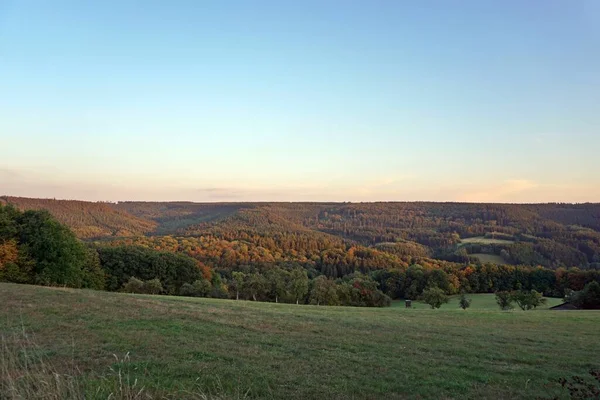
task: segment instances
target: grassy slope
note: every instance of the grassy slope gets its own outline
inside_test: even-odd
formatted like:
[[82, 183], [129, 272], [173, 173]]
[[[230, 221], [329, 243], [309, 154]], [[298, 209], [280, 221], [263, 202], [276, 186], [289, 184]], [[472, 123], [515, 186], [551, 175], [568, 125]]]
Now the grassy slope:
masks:
[[468, 255], [478, 258], [482, 263], [490, 263], [494, 264], [503, 265], [508, 264], [501, 256], [493, 254], [479, 253], [473, 253]]
[[[470, 308], [464, 312], [477, 311], [489, 311], [494, 312], [498, 310], [498, 306], [496, 302], [494, 294], [468, 294], [467, 297], [472, 300]], [[441, 310], [446, 311], [455, 310], [459, 309], [458, 301], [460, 296], [456, 295], [450, 297], [450, 301], [446, 304], [442, 305]], [[547, 303], [536, 311], [546, 310], [551, 307], [562, 304], [562, 299], [554, 298], [547, 298]], [[422, 308], [430, 308], [430, 305], [417, 301], [413, 303], [413, 307]], [[403, 300], [392, 301], [392, 307], [405, 307], [405, 304]]]
[[473, 237], [461, 239], [461, 244], [510, 244], [515, 243], [513, 242], [515, 241], [502, 239], [488, 238], [481, 236], [477, 236], [479, 237]]
[[113, 354], [130, 354], [137, 378], [148, 388], [161, 388], [169, 392], [191, 388], [195, 383], [209, 388], [218, 377], [225, 391], [231, 393], [250, 389], [252, 396], [291, 399], [316, 398], [530, 398], [547, 393], [546, 381], [584, 371], [598, 363], [600, 312], [564, 312], [548, 310], [501, 312], [494, 309], [492, 296], [474, 296], [473, 309], [464, 311], [451, 304], [440, 310], [428, 310], [423, 304], [409, 311], [400, 306], [384, 309], [368, 309], [306, 306], [153, 296], [142, 296], [0, 284], [0, 329], [2, 333], [22, 327], [33, 334], [50, 359], [61, 365], [76, 363], [89, 379], [97, 372], [102, 374], [114, 361]]

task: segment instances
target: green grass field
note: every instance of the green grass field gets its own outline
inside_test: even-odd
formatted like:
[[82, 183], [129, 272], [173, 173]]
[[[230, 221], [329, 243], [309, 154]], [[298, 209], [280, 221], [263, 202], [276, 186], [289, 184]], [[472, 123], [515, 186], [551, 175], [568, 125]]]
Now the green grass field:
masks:
[[503, 265], [508, 263], [501, 257], [501, 256], [493, 254], [481, 253], [474, 253], [469, 255], [477, 258], [483, 263], [491, 263], [499, 265]]
[[555, 378], [585, 373], [589, 368], [598, 366], [600, 313], [591, 311], [557, 311], [543, 310], [502, 312], [496, 309], [493, 295], [474, 295], [472, 308], [465, 311], [458, 308], [455, 298], [441, 309], [432, 310], [419, 303], [412, 309], [405, 309], [401, 301], [386, 309], [304, 306], [209, 299], [132, 295], [8, 284], [0, 284], [0, 328], [5, 348], [24, 345], [16, 342], [24, 330], [32, 337], [44, 358], [61, 370], [75, 371], [90, 388], [118, 365], [115, 358], [129, 354], [128, 372], [148, 394], [170, 398], [207, 398], [192, 393], [217, 394], [227, 398], [281, 398], [292, 399], [325, 398], [341, 399], [442, 398], [501, 399], [547, 397], [558, 393], [556, 384], [546, 384]]
[[515, 242], [511, 240], [510, 240], [490, 238], [487, 238], [483, 236], [479, 236], [477, 237], [473, 237], [461, 239], [460, 245], [461, 244], [511, 244]]
[[[496, 302], [494, 294], [467, 294], [467, 298], [472, 300], [470, 308], [463, 312], [478, 311], [489, 311], [493, 312], [500, 311]], [[441, 306], [440, 310], [446, 311], [455, 310], [459, 310], [464, 311], [459, 308], [459, 295], [451, 296], [449, 302]], [[562, 303], [562, 299], [556, 298], [547, 298], [547, 303], [543, 306], [538, 308], [536, 311], [546, 310], [551, 307], [558, 305]], [[412, 301], [412, 308], [423, 309], [428, 309], [430, 306], [419, 301]], [[396, 300], [392, 302], [392, 308], [405, 307], [405, 302], [401, 300]]]

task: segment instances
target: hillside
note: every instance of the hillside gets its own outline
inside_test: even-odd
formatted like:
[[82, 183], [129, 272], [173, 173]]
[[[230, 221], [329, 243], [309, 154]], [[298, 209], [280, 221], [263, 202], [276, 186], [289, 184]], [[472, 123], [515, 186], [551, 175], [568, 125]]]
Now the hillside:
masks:
[[316, 252], [331, 250], [345, 253], [353, 246], [362, 246], [378, 257], [378, 253], [415, 257], [422, 257], [461, 263], [476, 262], [480, 260], [499, 260], [508, 265], [541, 265], [548, 268], [569, 267], [595, 268], [600, 266], [600, 204], [489, 204], [410, 202], [366, 203], [204, 203], [182, 202], [138, 202], [98, 203], [4, 197], [3, 199], [25, 209], [46, 208], [61, 221], [67, 224], [82, 238], [104, 238], [137, 237], [136, 242], [153, 242], [160, 247], [173, 238], [184, 238], [197, 247], [204, 247], [199, 238], [209, 241], [228, 241], [233, 248], [239, 244], [257, 248], [258, 254], [265, 249], [271, 254], [265, 260], [303, 261], [313, 258]]
[[[412, 398], [475, 398], [482, 399], [550, 397], [561, 394], [556, 383], [549, 383], [561, 377], [585, 373], [590, 367], [596, 367], [600, 343], [596, 339], [600, 314], [586, 311], [562, 312], [544, 310], [504, 312], [497, 310], [491, 295], [473, 295], [473, 307], [466, 311], [458, 309], [455, 302], [435, 311], [418, 304], [411, 310], [402, 306], [380, 309], [306, 306], [226, 300], [133, 295], [6, 284], [0, 284], [0, 329], [3, 333], [5, 349], [27, 349], [27, 354], [42, 355], [46, 364], [53, 364], [60, 375], [80, 371], [75, 375], [89, 392], [109, 393], [117, 386], [119, 370], [126, 385], [138, 380], [136, 392], [163, 398], [245, 398], [296, 399], [328, 397], [333, 399]], [[22, 341], [23, 329], [28, 335], [28, 341]]]
[[78, 237], [85, 239], [106, 237], [143, 235], [154, 230], [156, 226], [155, 222], [139, 218], [127, 213], [116, 210], [107, 203], [103, 203], [69, 200], [37, 199], [17, 197], [3, 196], [0, 199], [1, 204], [11, 204], [22, 210], [34, 210], [45, 209], [61, 222], [69, 226]]
[[[346, 247], [355, 244], [398, 255], [435, 258], [455, 262], [476, 262], [480, 258], [469, 254], [489, 254], [486, 260], [501, 260], [507, 264], [541, 265], [550, 268], [597, 265], [600, 261], [600, 204], [493, 204], [402, 202], [380, 203], [229, 203], [219, 204], [185, 203], [133, 203], [116, 204], [119, 209], [144, 218], [151, 218], [160, 225], [156, 232], [183, 237], [194, 237], [213, 235], [229, 241], [242, 240], [256, 243], [267, 238], [275, 240], [275, 248], [282, 251], [298, 242], [315, 240], [326, 244], [318, 248], [339, 248], [339, 240], [344, 240]], [[293, 236], [311, 239], [284, 240], [280, 238]]]

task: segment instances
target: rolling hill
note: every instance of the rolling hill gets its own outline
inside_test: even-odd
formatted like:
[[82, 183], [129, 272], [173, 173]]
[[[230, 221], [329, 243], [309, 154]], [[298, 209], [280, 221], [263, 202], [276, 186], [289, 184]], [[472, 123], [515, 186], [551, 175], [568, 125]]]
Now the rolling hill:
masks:
[[22, 210], [36, 210], [45, 209], [61, 222], [69, 226], [79, 238], [86, 239], [108, 237], [143, 235], [152, 231], [156, 228], [157, 224], [153, 221], [137, 217], [114, 208], [108, 203], [91, 202], [68, 200], [42, 199], [2, 196], [0, 202], [4, 204], [11, 204]]
[[13, 204], [22, 209], [47, 209], [62, 222], [68, 225], [83, 239], [90, 239], [153, 236], [162, 237], [169, 236], [187, 238], [212, 237], [229, 241], [246, 241], [262, 247], [284, 251], [286, 246], [296, 250], [303, 250], [304, 243], [319, 243], [314, 247], [323, 250], [358, 245], [371, 248], [376, 252], [435, 258], [455, 262], [476, 262], [477, 258], [469, 254], [490, 254], [489, 260], [502, 258], [506, 264], [542, 265], [551, 268], [565, 266], [596, 267], [600, 261], [600, 204], [485, 204], [463, 203], [397, 202], [363, 203], [204, 203], [182, 202], [130, 202], [108, 203], [3, 197], [0, 201]]

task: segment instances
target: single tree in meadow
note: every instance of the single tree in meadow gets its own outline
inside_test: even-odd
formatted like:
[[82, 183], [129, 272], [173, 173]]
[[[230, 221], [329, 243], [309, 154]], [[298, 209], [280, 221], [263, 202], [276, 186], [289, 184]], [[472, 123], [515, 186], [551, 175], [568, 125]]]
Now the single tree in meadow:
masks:
[[498, 291], [495, 295], [496, 301], [499, 306], [502, 310], [509, 310], [513, 308], [513, 298], [512, 294], [508, 291]]
[[542, 294], [534, 290], [529, 291], [525, 290], [518, 290], [511, 293], [512, 298], [522, 310], [530, 310], [535, 308], [546, 303], [546, 299], [544, 298]]
[[445, 292], [440, 287], [433, 286], [424, 290], [421, 296], [422, 299], [425, 303], [430, 305], [432, 309], [440, 308], [442, 304], [447, 303], [449, 299]]
[[470, 307], [471, 303], [472, 300], [466, 297], [467, 296], [463, 293], [462, 293], [459, 300], [459, 306], [464, 310], [465, 310]]

